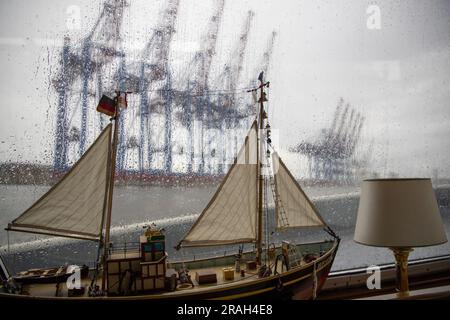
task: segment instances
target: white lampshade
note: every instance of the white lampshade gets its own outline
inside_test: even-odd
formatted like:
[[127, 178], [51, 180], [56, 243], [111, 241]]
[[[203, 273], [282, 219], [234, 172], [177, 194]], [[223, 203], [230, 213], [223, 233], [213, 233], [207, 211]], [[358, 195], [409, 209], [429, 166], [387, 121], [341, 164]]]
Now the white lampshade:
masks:
[[382, 247], [417, 247], [437, 245], [448, 242], [430, 179], [375, 179], [363, 181], [355, 230], [354, 241], [366, 245]]

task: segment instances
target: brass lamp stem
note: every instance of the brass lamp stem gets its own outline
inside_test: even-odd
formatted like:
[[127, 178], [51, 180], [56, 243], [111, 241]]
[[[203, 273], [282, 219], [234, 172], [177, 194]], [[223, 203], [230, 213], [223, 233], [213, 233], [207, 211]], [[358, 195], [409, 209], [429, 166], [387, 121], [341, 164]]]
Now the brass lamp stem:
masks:
[[414, 249], [407, 247], [396, 247], [390, 248], [393, 252], [396, 260], [396, 288], [400, 295], [408, 295], [409, 291], [408, 276], [408, 270], [407, 272], [408, 264], [408, 259], [409, 253]]

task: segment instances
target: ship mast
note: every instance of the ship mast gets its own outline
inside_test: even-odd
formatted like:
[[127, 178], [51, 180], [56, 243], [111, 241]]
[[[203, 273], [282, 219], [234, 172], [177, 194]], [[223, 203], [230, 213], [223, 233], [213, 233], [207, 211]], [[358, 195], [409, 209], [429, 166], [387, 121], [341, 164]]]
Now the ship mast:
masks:
[[[103, 257], [102, 262], [103, 268], [102, 287], [102, 291], [105, 291], [106, 287], [107, 269], [107, 260], [110, 244], [110, 238], [111, 218], [113, 195], [115, 176], [117, 149], [119, 129], [120, 111], [119, 100], [121, 96], [121, 92], [116, 90], [115, 105], [115, 114], [111, 121], [115, 120], [114, 121], [114, 131], [113, 135], [111, 156], [110, 165], [110, 173], [108, 190], [107, 207], [105, 226], [104, 238], [103, 247]], [[125, 98], [125, 106], [126, 104], [126, 98], [128, 92], [124, 92]]]
[[268, 117], [264, 110], [264, 104], [267, 100], [264, 90], [265, 87], [269, 87], [269, 82], [264, 82], [263, 76], [263, 72], [261, 72], [258, 78], [260, 82], [260, 86], [256, 89], [250, 90], [250, 92], [260, 90], [259, 107], [258, 125], [259, 131], [257, 137], [257, 146], [258, 150], [257, 154], [258, 186], [258, 212], [257, 227], [256, 258], [258, 265], [261, 265], [262, 261], [262, 249], [263, 227], [263, 198], [264, 178], [262, 172], [262, 167], [263, 165], [261, 159], [263, 159], [262, 137], [261, 137], [264, 127], [264, 119]]

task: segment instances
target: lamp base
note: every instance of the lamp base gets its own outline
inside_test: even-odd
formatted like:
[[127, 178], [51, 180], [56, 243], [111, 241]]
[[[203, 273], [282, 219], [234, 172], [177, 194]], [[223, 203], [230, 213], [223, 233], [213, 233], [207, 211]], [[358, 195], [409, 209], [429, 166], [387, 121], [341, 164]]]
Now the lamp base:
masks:
[[400, 297], [409, 295], [408, 270], [407, 272], [408, 264], [408, 259], [409, 253], [414, 249], [407, 247], [394, 247], [389, 249], [393, 251], [396, 261], [396, 289], [398, 292], [398, 296]]

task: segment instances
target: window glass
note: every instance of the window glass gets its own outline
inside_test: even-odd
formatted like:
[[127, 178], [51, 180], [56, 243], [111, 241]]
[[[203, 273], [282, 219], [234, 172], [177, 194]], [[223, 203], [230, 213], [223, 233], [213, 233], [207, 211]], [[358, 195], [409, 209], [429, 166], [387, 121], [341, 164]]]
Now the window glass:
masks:
[[[313, 1], [283, 0], [283, 4], [267, 0], [229, 1], [222, 7], [220, 1], [161, 1], [128, 0], [125, 7], [123, 1], [51, 0], [2, 2], [0, 13], [0, 221], [2, 230], [45, 193], [81, 156], [110, 121], [110, 117], [95, 111], [102, 94], [112, 97], [117, 89], [133, 91], [121, 116], [112, 218], [112, 241], [135, 242], [141, 232], [140, 225], [152, 220], [166, 229], [169, 255], [180, 257], [191, 255], [193, 251], [176, 252], [173, 248], [209, 201], [226, 173], [256, 114], [254, 98], [247, 90], [259, 84], [257, 79], [261, 69], [269, 82], [266, 109], [272, 130], [272, 142], [289, 169], [330, 225], [343, 238], [332, 270], [338, 270], [393, 262], [390, 250], [360, 246], [352, 241], [361, 182], [365, 178], [432, 177], [445, 229], [450, 236], [450, 169], [448, 162], [450, 155], [450, 6], [448, 1], [360, 1]], [[76, 263], [94, 262], [97, 251], [95, 244], [28, 234], [0, 232], [0, 253], [8, 257], [8, 264], [19, 270], [61, 263], [61, 259]], [[416, 259], [450, 254], [449, 243], [439, 246], [415, 249], [409, 258]], [[307, 230], [296, 233], [296, 241], [316, 239]]]

